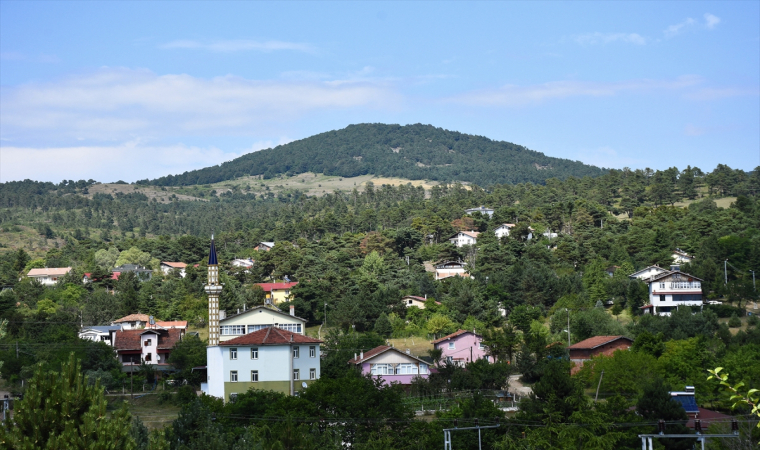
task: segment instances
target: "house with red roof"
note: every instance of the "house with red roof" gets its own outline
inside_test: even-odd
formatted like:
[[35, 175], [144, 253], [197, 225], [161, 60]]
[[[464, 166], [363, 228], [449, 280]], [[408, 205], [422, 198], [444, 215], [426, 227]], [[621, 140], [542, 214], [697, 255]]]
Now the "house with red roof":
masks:
[[130, 371], [142, 363], [153, 365], [159, 365], [168, 366], [170, 354], [175, 344], [181, 340], [184, 334], [184, 330], [174, 328], [172, 329], [133, 329], [116, 331], [113, 335], [113, 346], [117, 353], [119, 361], [124, 365], [126, 371]]
[[276, 282], [274, 283], [256, 283], [255, 285], [260, 287], [264, 290], [267, 299], [270, 299], [273, 304], [277, 304], [286, 301], [292, 300], [291, 293], [291, 289], [299, 283], [297, 282]]
[[479, 232], [471, 231], [460, 231], [455, 235], [448, 239], [451, 243], [458, 247], [461, 247], [465, 245], [476, 245]]
[[167, 275], [174, 270], [178, 270], [181, 277], [184, 278], [186, 274], [186, 270], [187, 264], [182, 262], [174, 262], [162, 261], [160, 265], [161, 271], [166, 275]]
[[55, 285], [59, 280], [62, 277], [70, 272], [72, 268], [70, 267], [63, 268], [38, 268], [32, 269], [28, 272], [27, 277], [34, 279], [44, 285], [49, 286]]
[[140, 329], [145, 328], [148, 324], [150, 319], [150, 315], [137, 313], [138, 314], [131, 314], [121, 318], [114, 320], [110, 325], [117, 325], [121, 326], [123, 330]]
[[587, 360], [599, 355], [611, 356], [615, 351], [622, 350], [627, 350], [631, 347], [633, 340], [624, 336], [595, 336], [572, 345], [568, 347], [570, 360], [575, 364], [570, 373], [576, 373]]
[[428, 363], [421, 359], [411, 355], [409, 351], [403, 352], [393, 347], [382, 345], [365, 352], [361, 352], [352, 359], [347, 362], [359, 368], [364, 376], [368, 374], [381, 379], [384, 384], [398, 383], [404, 385], [411, 385], [413, 379], [417, 377], [426, 378], [429, 376], [429, 370]]
[[271, 390], [292, 395], [307, 387], [320, 377], [320, 345], [322, 341], [297, 333], [274, 327], [268, 327], [232, 339], [220, 342], [219, 346], [207, 347], [207, 381], [200, 386], [204, 393], [229, 401], [250, 389]]
[[[425, 303], [427, 300], [427, 296], [423, 297], [415, 296], [406, 296], [401, 299], [402, 302], [406, 308], [413, 306], [415, 306], [421, 309], [425, 309]], [[435, 301], [435, 304], [440, 305], [440, 302]]]
[[442, 358], [451, 364], [463, 366], [468, 363], [480, 359], [489, 359], [485, 347], [482, 342], [482, 337], [473, 330], [459, 330], [432, 342], [434, 348], [442, 350]]

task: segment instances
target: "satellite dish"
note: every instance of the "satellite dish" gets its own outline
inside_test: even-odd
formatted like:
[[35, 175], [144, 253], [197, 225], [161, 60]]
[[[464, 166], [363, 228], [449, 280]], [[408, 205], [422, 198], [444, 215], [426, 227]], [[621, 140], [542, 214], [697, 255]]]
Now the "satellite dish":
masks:
[[306, 382], [304, 382], [306, 381], [302, 382], [302, 386], [303, 388], [307, 388], [307, 386], [308, 386]]

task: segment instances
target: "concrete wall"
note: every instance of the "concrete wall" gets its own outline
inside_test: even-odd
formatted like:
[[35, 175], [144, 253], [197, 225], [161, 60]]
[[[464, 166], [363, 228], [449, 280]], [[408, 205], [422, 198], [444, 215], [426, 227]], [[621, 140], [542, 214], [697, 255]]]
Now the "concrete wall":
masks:
[[225, 394], [223, 373], [224, 363], [223, 365], [222, 347], [214, 346], [216, 347], [207, 347], [207, 385], [208, 391], [203, 391], [208, 395], [225, 399]]
[[[140, 343], [142, 351], [142, 360], [146, 362], [146, 364], [153, 364], [164, 363], [167, 361], [158, 361], [158, 353], [157, 349], [158, 345], [158, 336], [152, 333], [148, 333], [140, 336]], [[146, 346], [146, 341], [151, 340], [151, 346]], [[150, 355], [150, 361], [148, 361], [148, 355]]]

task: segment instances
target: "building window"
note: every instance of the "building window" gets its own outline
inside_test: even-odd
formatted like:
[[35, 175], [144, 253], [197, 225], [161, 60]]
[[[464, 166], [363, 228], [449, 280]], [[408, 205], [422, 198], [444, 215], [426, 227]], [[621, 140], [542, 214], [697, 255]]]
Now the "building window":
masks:
[[301, 324], [280, 324], [279, 323], [278, 328], [295, 333], [301, 333]]
[[231, 393], [230, 396], [230, 402], [232, 403], [236, 402], [238, 394], [236, 393]]
[[150, 362], [152, 361], [152, 357], [151, 353], [147, 353], [149, 354], [146, 354], [145, 359], [146, 362]]
[[397, 364], [395, 372], [398, 375], [403, 375], [418, 374], [418, 368], [416, 364], [410, 363], [406, 363], [402, 364]]
[[455, 343], [453, 342], [449, 342], [448, 345], [448, 349], [451, 350], [455, 349]]
[[248, 333], [251, 333], [263, 329], [271, 327], [271, 325], [247, 325]]
[[149, 347], [152, 345], [152, 340], [150, 339], [146, 339], [144, 342], [144, 346]]
[[665, 287], [665, 283], [660, 283], [659, 285], [660, 289], [664, 289]]
[[293, 358], [299, 358], [300, 351], [300, 347], [296, 346], [294, 347], [293, 348]]
[[293, 380], [300, 380], [300, 370], [298, 369], [294, 369], [293, 372]]
[[225, 325], [220, 327], [221, 335], [245, 335], [245, 325]]
[[309, 376], [311, 380], [317, 379], [316, 378], [316, 369], [311, 367]]
[[664, 295], [660, 295], [659, 298], [660, 296], [660, 301], [664, 301], [666, 300], [666, 296]]
[[236, 360], [237, 358], [237, 348], [231, 348], [230, 351], [230, 360]]
[[316, 347], [314, 346], [310, 346], [309, 349], [309, 356], [312, 358], [316, 357]]
[[251, 349], [251, 359], [253, 359], [255, 360], [259, 358], [259, 353], [258, 348], [254, 348], [256, 347], [252, 348]]
[[371, 364], [371, 371], [372, 375], [392, 375], [394, 372], [393, 367], [389, 364]]
[[238, 372], [236, 371], [231, 371], [230, 374], [230, 382], [237, 382], [238, 380]]
[[483, 343], [479, 343], [479, 350], [483, 351], [484, 349], [485, 351], [485, 347]]
[[422, 374], [427, 374], [428, 372], [428, 366], [425, 364], [420, 363], [419, 366], [419, 373]]
[[252, 370], [251, 373], [251, 382], [258, 382], [259, 380], [258, 370]]

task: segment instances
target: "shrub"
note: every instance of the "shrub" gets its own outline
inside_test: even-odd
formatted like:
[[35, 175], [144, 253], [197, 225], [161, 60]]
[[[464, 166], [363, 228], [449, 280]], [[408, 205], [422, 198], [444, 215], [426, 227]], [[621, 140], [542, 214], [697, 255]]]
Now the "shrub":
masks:
[[728, 324], [730, 328], [737, 328], [741, 326], [741, 321], [736, 314], [733, 314], [730, 319], [729, 318]]
[[756, 315], [750, 315], [747, 319], [747, 324], [750, 326], [757, 326], [757, 325], [760, 321]]

